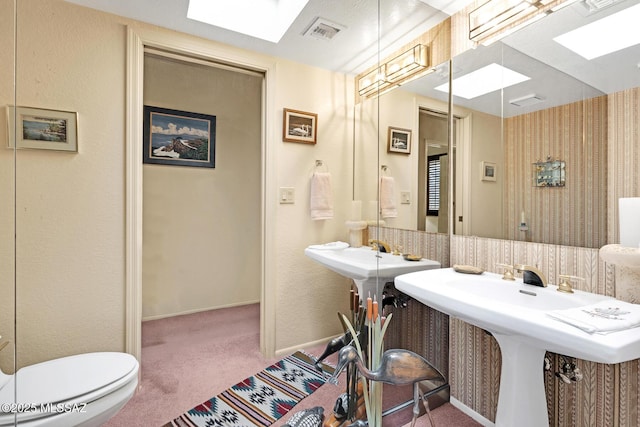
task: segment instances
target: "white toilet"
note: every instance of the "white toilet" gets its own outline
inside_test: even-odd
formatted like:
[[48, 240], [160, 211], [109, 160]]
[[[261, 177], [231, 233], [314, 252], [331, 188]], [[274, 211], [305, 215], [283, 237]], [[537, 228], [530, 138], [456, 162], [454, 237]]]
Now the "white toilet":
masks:
[[[64, 357], [21, 368], [13, 375], [0, 374], [0, 418], [0, 426], [49, 427], [100, 426], [120, 410], [133, 395], [138, 383], [139, 364], [134, 357], [126, 353], [110, 352], [96, 352]], [[17, 410], [17, 413], [7, 413], [7, 409]], [[30, 405], [29, 410], [25, 410], [26, 405]]]

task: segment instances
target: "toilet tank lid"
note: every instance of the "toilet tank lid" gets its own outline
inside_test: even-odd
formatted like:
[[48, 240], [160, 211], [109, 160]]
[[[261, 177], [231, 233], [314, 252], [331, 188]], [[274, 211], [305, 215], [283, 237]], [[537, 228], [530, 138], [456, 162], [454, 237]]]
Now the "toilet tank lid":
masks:
[[78, 398], [101, 389], [107, 389], [128, 375], [137, 375], [138, 363], [134, 357], [126, 353], [110, 352], [97, 352], [80, 354], [47, 361], [22, 368], [17, 371], [13, 379], [0, 390], [0, 402], [14, 402], [14, 384], [17, 389], [17, 403], [56, 403]]

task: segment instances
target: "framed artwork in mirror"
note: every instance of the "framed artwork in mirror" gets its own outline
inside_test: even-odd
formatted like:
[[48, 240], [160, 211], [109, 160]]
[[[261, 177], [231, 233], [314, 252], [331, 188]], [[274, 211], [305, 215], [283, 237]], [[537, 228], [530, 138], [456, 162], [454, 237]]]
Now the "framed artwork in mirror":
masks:
[[182, 166], [189, 166], [215, 168], [215, 144], [216, 116], [149, 106], [144, 106], [143, 143], [143, 163]]
[[284, 108], [283, 113], [283, 141], [288, 142], [294, 142], [310, 144], [316, 144], [317, 130], [317, 114]]
[[411, 150], [411, 130], [394, 127], [389, 126], [388, 131], [388, 148], [387, 152], [391, 153], [395, 153], [410, 154]]
[[9, 147], [46, 150], [63, 151], [78, 153], [77, 129], [77, 113], [73, 112], [36, 108], [7, 106], [9, 138]]
[[481, 177], [482, 181], [496, 181], [496, 163], [484, 161], [482, 161], [481, 164], [481, 171], [482, 175]]
[[565, 161], [553, 160], [548, 159], [547, 161], [541, 161], [534, 163], [534, 186], [539, 187], [565, 187]]

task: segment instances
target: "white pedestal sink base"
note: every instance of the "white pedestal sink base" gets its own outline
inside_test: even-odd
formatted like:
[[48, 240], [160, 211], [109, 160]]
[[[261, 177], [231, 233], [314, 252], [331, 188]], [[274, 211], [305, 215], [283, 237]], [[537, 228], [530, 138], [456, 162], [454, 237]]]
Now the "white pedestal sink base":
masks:
[[393, 278], [373, 278], [364, 280], [353, 279], [358, 291], [361, 300], [365, 300], [369, 297], [374, 298], [375, 295], [377, 301], [381, 302], [383, 297], [382, 293], [384, 288], [385, 283], [389, 282], [393, 282]]
[[543, 367], [545, 350], [528, 345], [507, 335], [503, 335], [494, 333], [493, 335], [499, 344], [502, 356], [501, 377], [498, 404], [495, 423], [495, 427], [544, 427], [549, 425], [544, 383]]

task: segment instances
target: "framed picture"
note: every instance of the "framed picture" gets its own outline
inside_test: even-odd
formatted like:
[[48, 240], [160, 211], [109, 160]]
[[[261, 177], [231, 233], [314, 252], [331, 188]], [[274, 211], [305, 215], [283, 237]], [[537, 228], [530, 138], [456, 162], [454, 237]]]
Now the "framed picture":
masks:
[[283, 141], [288, 142], [294, 142], [312, 144], [316, 144], [317, 132], [317, 114], [294, 110], [285, 108], [283, 112]]
[[482, 181], [496, 181], [496, 164], [492, 162], [481, 161], [481, 165]]
[[143, 145], [143, 163], [214, 168], [215, 164], [215, 142], [216, 116], [168, 109], [150, 106], [144, 106]]
[[547, 161], [534, 163], [534, 186], [539, 187], [564, 187], [565, 185], [566, 166], [565, 161], [548, 159]]
[[388, 153], [397, 153], [410, 154], [411, 150], [411, 130], [398, 128], [394, 127], [388, 127]]
[[77, 112], [72, 112], [17, 106], [8, 106], [8, 113], [9, 147], [23, 148], [74, 152], [78, 152], [77, 129]]

